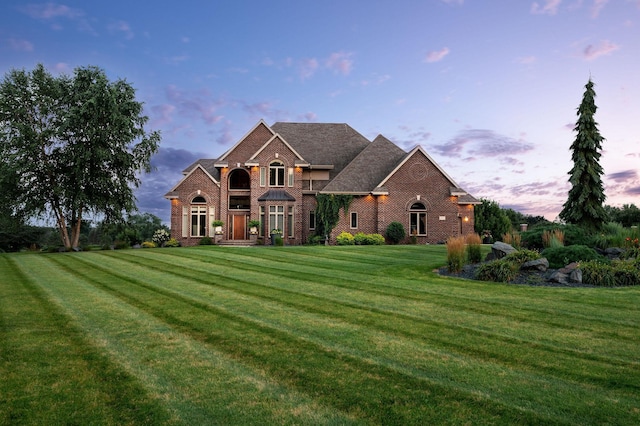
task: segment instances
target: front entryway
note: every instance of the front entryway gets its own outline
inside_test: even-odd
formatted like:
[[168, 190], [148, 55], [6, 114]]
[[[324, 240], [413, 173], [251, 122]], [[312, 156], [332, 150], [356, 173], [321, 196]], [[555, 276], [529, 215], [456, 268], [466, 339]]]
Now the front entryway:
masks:
[[247, 226], [246, 228], [247, 220], [247, 214], [230, 214], [231, 231], [230, 240], [245, 240], [248, 238], [247, 233]]

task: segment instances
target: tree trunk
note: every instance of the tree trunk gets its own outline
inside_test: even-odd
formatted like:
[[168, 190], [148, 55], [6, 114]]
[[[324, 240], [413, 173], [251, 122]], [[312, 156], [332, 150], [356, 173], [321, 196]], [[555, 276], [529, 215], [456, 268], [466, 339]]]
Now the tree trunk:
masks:
[[82, 215], [82, 208], [80, 208], [77, 217], [75, 221], [72, 225], [72, 248], [78, 247], [79, 245], [79, 239], [81, 231]]
[[63, 244], [66, 249], [70, 249], [71, 245], [65, 219], [64, 218], [59, 212], [56, 212], [57, 218], [57, 223], [58, 229], [60, 233], [61, 239]]

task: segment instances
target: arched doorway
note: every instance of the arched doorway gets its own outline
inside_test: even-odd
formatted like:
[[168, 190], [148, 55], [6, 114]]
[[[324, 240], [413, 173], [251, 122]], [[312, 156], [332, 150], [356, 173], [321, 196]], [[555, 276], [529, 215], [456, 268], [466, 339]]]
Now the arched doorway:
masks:
[[249, 173], [243, 169], [235, 169], [230, 172], [228, 180], [228, 207], [229, 239], [234, 240], [244, 240], [248, 238], [248, 234], [247, 223], [249, 219], [251, 206], [250, 191], [251, 181]]

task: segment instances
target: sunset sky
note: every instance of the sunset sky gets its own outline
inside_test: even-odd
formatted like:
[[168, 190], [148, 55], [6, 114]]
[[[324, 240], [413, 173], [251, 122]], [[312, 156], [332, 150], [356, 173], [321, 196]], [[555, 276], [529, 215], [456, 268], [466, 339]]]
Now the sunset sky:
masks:
[[5, 0], [0, 7], [0, 71], [3, 75], [13, 68], [31, 70], [40, 62], [53, 74], [72, 74], [75, 67], [93, 65], [103, 68], [111, 79], [124, 78], [134, 86], [149, 118], [148, 129], [162, 131], [161, 151], [152, 159], [157, 171], [143, 177], [143, 185], [137, 192], [139, 209], [169, 221], [170, 205], [163, 197], [181, 177], [181, 170], [197, 158], [217, 158], [263, 118], [268, 125], [278, 121], [347, 123], [371, 141], [380, 133], [408, 151], [419, 143], [458, 184], [475, 196], [497, 201], [502, 207], [555, 220], [566, 198], [577, 109], [589, 78], [595, 83], [597, 113], [595, 117], [604, 140], [601, 162], [608, 205], [640, 203], [640, 0], [389, 0], [303, 0], [153, 1], [91, 1], [36, 2]]

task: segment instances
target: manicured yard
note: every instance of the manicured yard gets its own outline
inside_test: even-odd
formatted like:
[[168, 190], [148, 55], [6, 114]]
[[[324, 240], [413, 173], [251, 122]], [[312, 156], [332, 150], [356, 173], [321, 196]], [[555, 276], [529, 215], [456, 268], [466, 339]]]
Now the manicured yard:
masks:
[[0, 254], [0, 424], [540, 424], [640, 424], [640, 288], [547, 288], [476, 282], [438, 276], [431, 271], [446, 262], [444, 246], [255, 247], [241, 248], [203, 246], [191, 248], [133, 250], [54, 254]]

